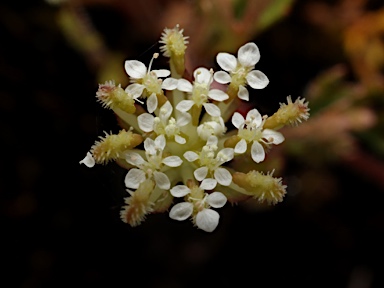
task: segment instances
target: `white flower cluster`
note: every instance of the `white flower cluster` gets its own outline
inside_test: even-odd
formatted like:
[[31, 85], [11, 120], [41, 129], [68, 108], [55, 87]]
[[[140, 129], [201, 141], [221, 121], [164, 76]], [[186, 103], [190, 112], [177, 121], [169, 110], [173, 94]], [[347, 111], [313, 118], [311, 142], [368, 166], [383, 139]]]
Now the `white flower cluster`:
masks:
[[[96, 152], [104, 153], [104, 158], [117, 149], [121, 149], [115, 158], [128, 170], [125, 179], [125, 185], [132, 196], [138, 193], [121, 214], [123, 221], [130, 223], [130, 217], [134, 217], [135, 224], [144, 219], [146, 213], [153, 213], [157, 211], [169, 211], [170, 218], [181, 221], [190, 218], [197, 227], [208, 232], [214, 231], [219, 222], [219, 214], [210, 208], [222, 208], [228, 200], [223, 190], [233, 190], [239, 193], [246, 191], [232, 181], [235, 172], [230, 166], [230, 162], [236, 157], [250, 156], [257, 163], [263, 161], [270, 145], [283, 143], [284, 139], [282, 134], [272, 129], [263, 129], [267, 116], [262, 117], [257, 109], [252, 109], [244, 116], [238, 112], [231, 113], [232, 117], [224, 116], [228, 114], [228, 109], [235, 111], [241, 100], [249, 101], [247, 86], [256, 89], [261, 89], [267, 86], [269, 81], [265, 74], [253, 68], [260, 58], [259, 50], [255, 43], [247, 43], [238, 50], [237, 57], [227, 53], [219, 53], [216, 58], [219, 65], [224, 71], [215, 72], [211, 69], [200, 67], [193, 72], [193, 79], [185, 79], [179, 73], [184, 66], [174, 68], [176, 64], [183, 65], [181, 59], [171, 58], [171, 70], [151, 70], [153, 60], [159, 56], [156, 52], [147, 69], [145, 64], [136, 60], [125, 61], [125, 69], [132, 83], [124, 90], [109, 83], [103, 84], [102, 101], [108, 101], [108, 105], [131, 129], [120, 134], [131, 140], [134, 134], [136, 142], [123, 146], [118, 138], [104, 141], [102, 147], [94, 147], [81, 162], [91, 168], [95, 164]], [[160, 42], [165, 44], [162, 50], [165, 56], [185, 57], [169, 50], [180, 41], [186, 41], [178, 27], [172, 30], [167, 28]], [[237, 130], [227, 134], [227, 128], [225, 124], [230, 121]], [[146, 99], [146, 112], [134, 108], [145, 103], [138, 99]], [[230, 88], [225, 91], [216, 88], [214, 81]], [[138, 203], [143, 207], [151, 207], [150, 212], [142, 208], [130, 207]], [[122, 105], [124, 97], [134, 103]], [[226, 142], [231, 137], [233, 145]], [[118, 108], [128, 106], [129, 110]], [[185, 199], [180, 202], [177, 198]]]

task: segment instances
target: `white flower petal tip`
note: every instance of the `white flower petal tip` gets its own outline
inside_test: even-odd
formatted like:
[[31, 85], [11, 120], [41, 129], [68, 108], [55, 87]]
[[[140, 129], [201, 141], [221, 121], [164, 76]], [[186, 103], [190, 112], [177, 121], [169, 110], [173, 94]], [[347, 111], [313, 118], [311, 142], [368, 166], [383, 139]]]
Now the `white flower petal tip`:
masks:
[[199, 155], [197, 153], [190, 151], [186, 151], [188, 152], [185, 152], [183, 156], [184, 156], [185, 159], [187, 159], [187, 161], [192, 162], [197, 161], [195, 160], [199, 159]]
[[125, 62], [125, 69], [127, 74], [131, 77], [135, 79], [139, 79], [144, 77], [147, 72], [147, 69], [145, 65], [141, 62], [136, 60], [128, 60], [126, 61]]
[[149, 113], [153, 113], [156, 109], [158, 105], [158, 100], [156, 94], [153, 93], [147, 100], [147, 109]]
[[264, 129], [262, 133], [262, 137], [267, 140], [267, 141], [276, 145], [281, 144], [283, 141], [284, 143], [285, 138], [282, 133], [269, 129]]
[[220, 208], [224, 206], [226, 204], [227, 200], [226, 196], [223, 193], [219, 192], [214, 192], [210, 194], [209, 194], [207, 198], [207, 202], [211, 207], [216, 208]]
[[95, 161], [91, 153], [89, 152], [87, 152], [87, 154], [85, 158], [78, 163], [83, 164], [90, 168], [94, 167], [95, 163]]
[[194, 104], [194, 101], [190, 100], [183, 100], [181, 101], [177, 104], [176, 109], [182, 112], [186, 112], [189, 111]]
[[158, 78], [163, 78], [167, 77], [171, 74], [169, 70], [165, 69], [161, 69], [157, 70], [152, 70], [153, 74], [154, 72]]
[[211, 178], [207, 178], [203, 180], [200, 185], [199, 188], [203, 190], [211, 190], [215, 188], [217, 184], [217, 180]]
[[230, 97], [226, 93], [218, 89], [211, 89], [208, 94], [209, 98], [213, 99], [211, 100], [219, 101], [219, 102], [227, 100]]
[[219, 117], [221, 116], [221, 112], [219, 108], [215, 104], [211, 103], [204, 103], [203, 105], [206, 111], [210, 116], [215, 117]]
[[183, 79], [178, 79], [177, 88], [179, 91], [186, 92], [192, 92], [193, 87], [191, 83], [187, 80], [182, 78]]
[[179, 167], [183, 162], [181, 158], [177, 156], [170, 156], [165, 158], [164, 158], [162, 162], [166, 165], [170, 167]]
[[245, 101], [249, 101], [249, 93], [248, 91], [244, 86], [240, 85], [239, 88], [238, 95], [237, 93], [238, 98]]
[[178, 186], [174, 186], [171, 190], [170, 188], [170, 193], [175, 197], [183, 197], [190, 193], [191, 190], [186, 186], [184, 185], [176, 185]]
[[178, 79], [172, 78], [168, 78], [164, 80], [162, 84], [162, 88], [166, 90], [173, 90], [177, 88], [178, 84]]
[[226, 71], [234, 71], [236, 68], [237, 64], [237, 60], [235, 56], [228, 53], [225, 53], [221, 52], [220, 54], [219, 52], [216, 58], [217, 62], [222, 69]]
[[236, 145], [234, 149], [234, 152], [238, 154], [242, 154], [246, 152], [247, 148], [247, 143], [245, 139], [241, 139]]
[[264, 161], [265, 157], [265, 152], [263, 147], [259, 142], [255, 141], [254, 141], [251, 148], [251, 156], [253, 160], [257, 163]]
[[220, 216], [216, 211], [209, 209], [204, 209], [198, 213], [196, 217], [196, 223], [197, 227], [204, 231], [209, 232], [211, 232], [215, 230], [218, 225]]
[[227, 73], [223, 71], [219, 71], [214, 73], [214, 80], [219, 83], [222, 84], [226, 84], [230, 82], [231, 82], [231, 76]]
[[236, 112], [235, 111], [232, 117], [232, 124], [238, 129], [245, 123], [245, 119], [244, 118], [240, 113]]
[[174, 205], [170, 211], [169, 216], [171, 219], [179, 221], [183, 221], [190, 217], [192, 215], [193, 209], [193, 204], [188, 202], [184, 202]]
[[145, 175], [145, 174], [142, 170], [135, 168], [133, 168], [129, 170], [125, 178], [125, 185], [127, 188], [136, 189], [139, 187], [140, 183], [144, 182], [146, 178]]
[[229, 171], [224, 168], [217, 168], [214, 173], [214, 176], [218, 183], [224, 186], [228, 186], [231, 184], [232, 180], [232, 176]]
[[145, 132], [149, 132], [153, 131], [154, 119], [156, 118], [152, 115], [147, 113], [143, 113], [137, 117], [138, 124], [141, 130], [142, 130]]
[[154, 171], [154, 178], [157, 186], [162, 189], [165, 190], [169, 190], [170, 188], [170, 181], [167, 175], [164, 173], [156, 171]]
[[262, 89], [266, 87], [269, 83], [269, 80], [266, 75], [262, 72], [258, 70], [254, 70], [250, 72], [249, 72], [246, 77], [247, 82], [252, 88], [257, 89]]
[[203, 181], [206, 177], [208, 173], [208, 168], [204, 166], [202, 167], [197, 168], [194, 172], [194, 177], [195, 175], [196, 180], [201, 181]]
[[128, 152], [125, 154], [125, 158], [128, 163], [135, 166], [139, 166], [145, 163], [145, 161], [141, 156], [141, 155], [135, 152]]
[[238, 59], [242, 66], [247, 67], [252, 67], [259, 61], [260, 57], [260, 53], [258, 48], [256, 44], [252, 42], [250, 42], [240, 47], [238, 51]]

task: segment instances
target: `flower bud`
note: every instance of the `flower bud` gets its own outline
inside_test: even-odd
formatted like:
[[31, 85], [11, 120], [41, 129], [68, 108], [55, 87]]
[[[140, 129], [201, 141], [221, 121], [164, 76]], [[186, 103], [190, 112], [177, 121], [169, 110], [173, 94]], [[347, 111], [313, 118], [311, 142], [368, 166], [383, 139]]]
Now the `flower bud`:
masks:
[[233, 174], [233, 182], [242, 188], [246, 191], [244, 194], [252, 196], [260, 202], [266, 201], [270, 204], [275, 204], [282, 201], [286, 193], [286, 186], [281, 183], [282, 178], [276, 178], [272, 177], [273, 172], [265, 174], [264, 173], [253, 170], [246, 174], [244, 173], [237, 172]]

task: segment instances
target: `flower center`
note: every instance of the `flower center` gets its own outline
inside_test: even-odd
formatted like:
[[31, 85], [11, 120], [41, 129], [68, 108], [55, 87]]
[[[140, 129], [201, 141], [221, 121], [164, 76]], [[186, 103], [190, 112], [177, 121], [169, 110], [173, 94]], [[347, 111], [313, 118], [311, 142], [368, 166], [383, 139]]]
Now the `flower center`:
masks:
[[238, 131], [238, 136], [248, 142], [259, 141], [262, 137], [262, 132], [260, 128], [251, 129], [247, 128], [240, 128]]
[[196, 106], [200, 108], [204, 103], [208, 102], [208, 96], [209, 88], [207, 84], [203, 83], [199, 83], [195, 82], [193, 88], [192, 95], [192, 99], [194, 102]]
[[231, 83], [237, 86], [237, 87], [241, 85], [241, 86], [245, 86], [246, 82], [246, 78], [247, 74], [253, 69], [244, 67], [239, 64], [238, 65], [235, 70], [230, 73], [231, 79], [232, 77]]
[[162, 90], [161, 84], [162, 86], [162, 80], [157, 78], [157, 76], [153, 71], [149, 71], [144, 77], [143, 76], [142, 83], [145, 87], [147, 94], [146, 96], [149, 96], [154, 93], [157, 94], [161, 94]]
[[210, 171], [214, 170], [217, 166], [217, 161], [215, 158], [215, 151], [219, 148], [215, 145], [207, 145], [203, 147], [201, 152], [200, 155], [200, 162], [201, 166], [206, 166]]

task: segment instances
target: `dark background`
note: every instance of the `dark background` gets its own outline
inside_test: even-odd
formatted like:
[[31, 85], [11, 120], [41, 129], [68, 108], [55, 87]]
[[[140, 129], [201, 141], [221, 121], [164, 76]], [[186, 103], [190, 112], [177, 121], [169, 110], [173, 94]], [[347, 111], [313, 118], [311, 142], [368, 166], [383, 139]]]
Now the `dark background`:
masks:
[[[0, 5], [0, 118], [2, 156], [0, 162], [1, 261], [4, 265], [0, 274], [0, 287], [128, 287], [134, 285], [145, 287], [327, 287], [354, 288], [383, 287], [384, 193], [381, 187], [343, 164], [336, 162], [327, 166], [339, 183], [337, 194], [315, 208], [304, 209], [299, 193], [295, 193], [293, 171], [282, 175], [288, 185], [288, 194], [284, 201], [271, 209], [263, 210], [252, 210], [243, 205], [227, 205], [220, 210], [221, 218], [218, 228], [211, 234], [193, 228], [191, 223], [171, 221], [167, 214], [150, 215], [142, 225], [132, 228], [119, 220], [119, 213], [125, 194], [123, 184], [124, 172], [115, 165], [99, 166], [90, 169], [78, 164], [102, 131], [116, 129], [113, 116], [94, 101], [98, 83], [95, 70], [78, 51], [69, 44], [56, 22], [58, 8], [41, 1], [29, 1], [23, 4], [13, 1], [2, 1]], [[304, 1], [297, 1], [288, 16], [256, 38], [263, 58], [257, 67], [270, 78], [271, 84], [257, 95], [261, 109], [266, 113], [276, 110], [279, 101], [289, 95], [301, 95], [310, 79], [329, 66], [345, 60], [341, 49], [319, 29], [307, 23], [301, 12]], [[145, 39], [138, 43], [129, 38], [135, 27], [114, 9], [98, 7], [88, 11], [112, 47], [132, 47], [125, 57], [147, 61], [153, 52], [144, 52], [158, 39]], [[372, 1], [370, 9], [377, 9], [381, 1]], [[294, 166], [300, 165], [300, 161], [294, 162]]]

